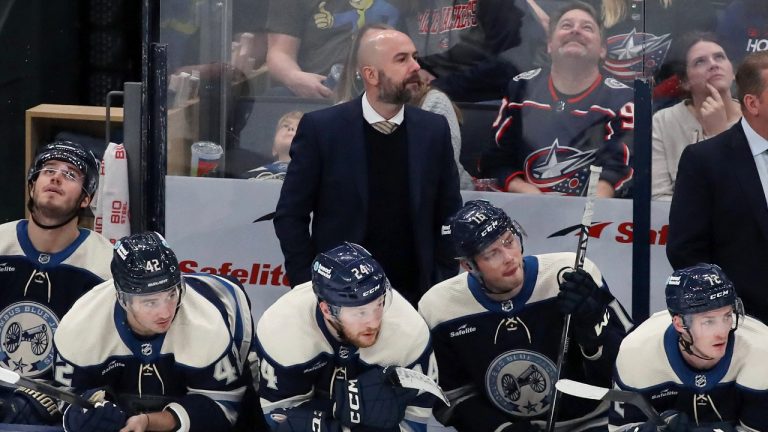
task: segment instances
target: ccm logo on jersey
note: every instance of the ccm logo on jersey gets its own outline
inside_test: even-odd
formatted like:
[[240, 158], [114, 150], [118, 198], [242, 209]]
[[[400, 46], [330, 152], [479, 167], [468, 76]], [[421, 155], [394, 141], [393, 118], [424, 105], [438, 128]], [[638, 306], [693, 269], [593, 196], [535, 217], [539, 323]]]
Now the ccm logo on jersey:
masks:
[[357, 386], [358, 379], [354, 379], [348, 381], [348, 391], [350, 414], [350, 421], [353, 423], [358, 424], [361, 422], [360, 409], [359, 390]]
[[718, 293], [713, 294], [710, 296], [710, 300], [711, 300], [722, 297], [728, 295], [730, 290], [725, 290]]

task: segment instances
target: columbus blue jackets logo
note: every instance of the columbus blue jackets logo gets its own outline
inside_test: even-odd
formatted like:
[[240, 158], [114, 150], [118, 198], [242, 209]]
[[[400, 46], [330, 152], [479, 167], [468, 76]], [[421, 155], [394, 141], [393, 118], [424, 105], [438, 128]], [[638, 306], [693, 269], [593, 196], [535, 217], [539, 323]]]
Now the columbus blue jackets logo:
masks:
[[589, 177], [589, 166], [595, 159], [595, 150], [582, 151], [572, 147], [560, 146], [556, 138], [551, 146], [539, 149], [528, 156], [524, 163], [526, 179], [537, 186], [544, 192], [572, 195], [584, 195]]
[[40, 304], [33, 302], [19, 302], [6, 307], [0, 314], [0, 366], [14, 371], [26, 377], [36, 377], [43, 374], [51, 367], [53, 360], [52, 344], [53, 334], [58, 326], [59, 319], [51, 310]]
[[649, 33], [637, 32], [633, 29], [630, 33], [612, 36], [607, 39], [607, 57], [604, 65], [607, 71], [617, 78], [626, 81], [653, 75], [664, 61], [671, 44], [670, 33], [658, 36]]
[[549, 409], [551, 402], [551, 396], [556, 369], [554, 364], [551, 360], [539, 353], [526, 350], [513, 350], [502, 354], [492, 361], [486, 373], [485, 381], [487, 394], [496, 406], [505, 412], [518, 417], [534, 417], [542, 414]]

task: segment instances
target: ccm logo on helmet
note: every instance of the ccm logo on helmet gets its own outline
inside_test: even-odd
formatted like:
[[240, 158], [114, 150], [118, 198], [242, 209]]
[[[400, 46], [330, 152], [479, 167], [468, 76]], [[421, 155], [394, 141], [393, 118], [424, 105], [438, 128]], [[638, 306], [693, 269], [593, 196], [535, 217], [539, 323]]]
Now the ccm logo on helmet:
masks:
[[487, 234], [498, 226], [500, 222], [499, 220], [495, 220], [489, 224], [481, 233], [481, 237], [483, 237], [487, 235]]
[[376, 286], [369, 290], [363, 293], [362, 296], [365, 297], [376, 291], [380, 286], [381, 285], [376, 285]]
[[710, 300], [711, 300], [722, 297], [728, 295], [730, 290], [725, 290], [718, 293], [713, 294], [710, 296]]

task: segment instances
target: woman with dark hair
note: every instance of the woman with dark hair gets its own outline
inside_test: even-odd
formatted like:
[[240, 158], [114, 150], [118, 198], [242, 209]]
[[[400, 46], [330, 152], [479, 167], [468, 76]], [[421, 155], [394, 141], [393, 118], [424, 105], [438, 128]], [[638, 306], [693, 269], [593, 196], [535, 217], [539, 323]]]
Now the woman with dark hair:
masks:
[[681, 87], [689, 96], [681, 102], [658, 112], [653, 116], [652, 135], [652, 199], [671, 200], [677, 175], [678, 162], [683, 151], [686, 146], [716, 135], [733, 125], [741, 116], [739, 104], [731, 95], [731, 86], [735, 78], [732, 64], [713, 33], [695, 32], [683, 37], [680, 46], [680, 54], [675, 60], [675, 72], [681, 82]]

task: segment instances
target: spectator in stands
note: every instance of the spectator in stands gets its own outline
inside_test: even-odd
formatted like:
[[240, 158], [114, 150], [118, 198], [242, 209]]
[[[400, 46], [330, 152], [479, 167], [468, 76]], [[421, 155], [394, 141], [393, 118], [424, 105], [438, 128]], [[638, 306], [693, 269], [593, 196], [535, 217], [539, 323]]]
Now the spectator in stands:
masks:
[[739, 295], [743, 300], [747, 313], [768, 323], [768, 298], [765, 294], [763, 269], [768, 259], [768, 207], [766, 200], [768, 177], [768, 142], [768, 50], [748, 55], [736, 73], [736, 80], [743, 118], [729, 129], [710, 139], [686, 147], [681, 156], [670, 210], [667, 255], [673, 268], [678, 269], [704, 262], [717, 264], [730, 276]]
[[[63, 316], [81, 296], [95, 286], [110, 278], [111, 244], [98, 233], [78, 227], [80, 213], [88, 207], [98, 187], [99, 175], [99, 163], [93, 154], [78, 143], [66, 141], [56, 141], [42, 147], [32, 162], [27, 176], [29, 196], [27, 206], [30, 213], [30, 219], [11, 222], [0, 225], [0, 315], [0, 331], [3, 335], [3, 342], [0, 346], [0, 367], [14, 371], [25, 377], [48, 380], [53, 380], [52, 366], [54, 359], [52, 346], [53, 334]], [[22, 387], [13, 392], [4, 388], [0, 392], [1, 405], [0, 416], [2, 423], [29, 424], [61, 424], [61, 416], [54, 400], [45, 395]]]
[[745, 55], [754, 52], [768, 50], [768, 2], [761, 0], [732, 0], [718, 17], [717, 33], [729, 57], [734, 64], [740, 64]]
[[632, 89], [612, 78], [602, 76], [599, 65], [606, 52], [600, 21], [594, 8], [584, 2], [572, 2], [563, 7], [550, 21], [548, 48], [552, 63], [550, 70], [536, 69], [520, 74], [511, 80], [497, 118], [493, 125], [496, 144], [481, 157], [481, 177], [497, 179], [501, 188], [508, 192], [582, 195], [586, 193], [590, 164], [603, 167], [598, 187], [598, 197], [628, 196], [632, 170], [630, 163], [630, 147], [634, 122]]
[[[447, 119], [450, 129], [455, 162], [459, 172], [459, 182], [461, 190], [474, 190], [472, 177], [461, 164], [460, 160], [461, 146], [461, 111], [450, 99], [446, 94], [427, 83], [424, 76], [420, 74], [420, 83], [417, 91], [413, 92], [409, 103], [424, 110], [442, 115]], [[356, 72], [357, 66], [357, 52], [359, 36], [358, 35], [349, 54], [338, 86], [335, 91], [335, 98], [337, 102], [345, 102], [358, 97], [362, 94], [362, 80], [360, 74]]]
[[293, 95], [310, 98], [330, 98], [350, 47], [351, 36], [365, 24], [382, 23], [392, 26], [400, 25], [401, 18], [399, 3], [403, 0], [291, 0], [283, 1], [271, 0], [267, 22], [268, 38], [267, 63], [271, 77], [277, 82], [286, 87]]
[[671, 200], [677, 175], [677, 169], [680, 156], [686, 146], [716, 135], [731, 127], [742, 115], [737, 101], [731, 97], [731, 86], [735, 77], [732, 65], [723, 48], [718, 42], [714, 34], [696, 32], [682, 37], [680, 61], [675, 60], [677, 73], [683, 89], [690, 95], [685, 100], [671, 107], [658, 111], [653, 117], [652, 178], [652, 195], [655, 200]]
[[502, 99], [508, 80], [520, 72], [534, 68], [544, 60], [544, 47], [546, 28], [539, 20], [539, 14], [546, 15], [534, 0], [420, 0], [413, 3], [412, 11], [406, 19], [408, 30], [418, 49], [422, 80], [447, 93], [453, 100], [470, 102]]
[[274, 162], [248, 171], [243, 176], [253, 180], [284, 180], [288, 165], [291, 159], [289, 153], [292, 141], [300, 120], [303, 115], [302, 111], [292, 111], [283, 115], [278, 121], [276, 128], [272, 149], [272, 154], [276, 159]]
[[307, 113], [301, 120], [291, 148], [291, 160], [276, 209], [275, 230], [280, 242], [290, 283], [294, 286], [309, 280], [312, 260], [318, 252], [332, 248], [344, 241], [351, 241], [365, 246], [383, 267], [396, 289], [414, 305], [431, 284], [457, 274], [458, 267], [451, 255], [451, 247], [440, 235], [443, 224], [461, 205], [457, 170], [450, 142], [450, 131], [446, 118], [406, 105], [419, 84], [415, 47], [408, 36], [391, 28], [378, 26], [362, 28], [359, 43], [357, 72], [361, 75], [365, 91], [361, 97], [324, 109]]

